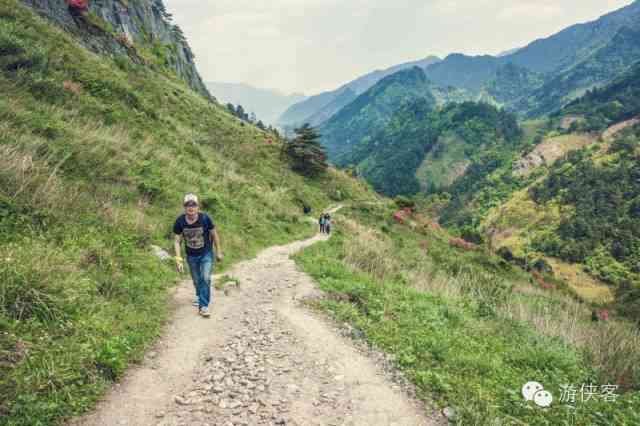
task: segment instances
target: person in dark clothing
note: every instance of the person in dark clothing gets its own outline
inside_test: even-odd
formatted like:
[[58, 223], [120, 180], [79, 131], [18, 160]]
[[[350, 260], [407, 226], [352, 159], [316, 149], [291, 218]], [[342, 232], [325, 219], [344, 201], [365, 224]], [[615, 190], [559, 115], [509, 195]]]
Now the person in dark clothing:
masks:
[[216, 226], [207, 213], [199, 212], [199, 205], [197, 196], [193, 194], [187, 194], [184, 199], [185, 213], [176, 219], [173, 229], [175, 236], [174, 246], [176, 257], [177, 268], [180, 273], [184, 272], [183, 260], [180, 255], [182, 240], [184, 242], [187, 259], [197, 298], [196, 302], [201, 316], [210, 317], [209, 308], [211, 300], [211, 275], [214, 264], [214, 258], [220, 262], [223, 258], [222, 250]]
[[332, 220], [330, 214], [327, 213], [325, 216], [324, 225], [325, 229], [325, 233], [329, 235], [331, 232], [331, 228]]
[[325, 215], [323, 214], [319, 217], [319, 221], [320, 233], [325, 233]]

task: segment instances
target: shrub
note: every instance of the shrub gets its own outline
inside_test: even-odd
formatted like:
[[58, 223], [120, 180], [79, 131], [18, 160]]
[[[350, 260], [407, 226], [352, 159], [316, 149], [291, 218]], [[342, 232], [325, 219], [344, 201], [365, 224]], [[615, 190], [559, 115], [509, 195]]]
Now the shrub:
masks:
[[394, 200], [399, 209], [415, 209], [416, 205], [415, 200], [405, 196], [397, 196]]

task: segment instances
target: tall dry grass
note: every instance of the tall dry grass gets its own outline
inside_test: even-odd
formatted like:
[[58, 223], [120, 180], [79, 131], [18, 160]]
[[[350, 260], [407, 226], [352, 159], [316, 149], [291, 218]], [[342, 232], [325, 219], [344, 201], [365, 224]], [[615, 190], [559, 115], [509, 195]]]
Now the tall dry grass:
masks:
[[469, 297], [479, 302], [491, 301], [497, 317], [531, 324], [539, 334], [560, 338], [568, 344], [583, 351], [603, 383], [617, 384], [626, 389], [640, 388], [640, 333], [638, 329], [624, 320], [610, 320], [606, 322], [592, 322], [589, 306], [562, 294], [543, 291], [526, 282], [498, 282], [493, 275], [473, 270], [463, 270], [455, 276], [438, 269], [428, 256], [412, 270], [403, 270], [395, 256], [392, 241], [385, 235], [347, 219], [343, 219], [340, 224], [352, 236], [345, 241], [344, 252], [345, 262], [353, 269], [371, 274], [379, 280], [392, 277], [400, 273], [407, 277], [412, 288], [449, 299], [458, 299]]
[[64, 184], [58, 176], [58, 170], [64, 160], [52, 166], [41, 160], [37, 160], [34, 155], [22, 152], [14, 146], [0, 145], [0, 195], [13, 202], [20, 200], [30, 206], [45, 209], [53, 209], [69, 205], [77, 196], [77, 191]]
[[346, 240], [344, 248], [344, 255], [346, 264], [353, 269], [367, 273], [382, 281], [386, 278], [390, 278], [400, 272], [400, 266], [395, 256], [392, 241], [387, 237], [352, 220], [341, 218], [340, 223], [353, 237]]

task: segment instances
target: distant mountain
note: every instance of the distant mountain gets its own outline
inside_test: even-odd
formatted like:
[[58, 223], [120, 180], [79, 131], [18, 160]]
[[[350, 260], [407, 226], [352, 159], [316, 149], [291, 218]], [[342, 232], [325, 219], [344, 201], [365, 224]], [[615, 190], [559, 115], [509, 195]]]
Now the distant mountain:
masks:
[[[515, 68], [507, 69], [501, 68], [510, 64], [518, 66], [521, 71], [521, 76], [534, 85], [523, 85], [521, 93], [512, 93], [507, 96], [512, 99], [522, 98], [540, 86], [542, 74], [548, 79], [556, 77], [563, 78], [572, 73], [574, 68], [586, 60], [593, 60], [593, 53], [608, 45], [612, 50], [612, 45], [621, 42], [621, 31], [628, 31], [624, 34], [629, 38], [629, 31], [640, 30], [640, 2], [636, 2], [628, 6], [608, 14], [594, 21], [572, 26], [548, 38], [537, 40], [524, 47], [496, 56], [469, 56], [461, 54], [451, 54], [442, 61], [431, 65], [426, 68], [427, 77], [437, 84], [461, 88], [477, 94], [488, 84], [500, 86], [500, 80], [496, 81], [498, 71], [503, 70], [503, 75], [512, 80]], [[629, 66], [634, 61], [633, 57], [620, 57], [615, 72], [607, 75], [607, 78], [590, 81], [575, 79], [568, 83], [561, 98], [575, 91], [587, 88], [592, 84], [604, 83], [614, 77], [622, 69]], [[541, 109], [539, 113], [546, 113], [551, 109], [561, 107], [561, 102]], [[520, 104], [516, 110], [527, 110], [526, 105]], [[523, 70], [528, 70], [526, 77]]]
[[537, 72], [547, 73], [565, 71], [586, 58], [595, 50], [606, 44], [624, 27], [637, 28], [640, 23], [640, 2], [636, 1], [630, 5], [617, 10], [603, 16], [596, 20], [586, 23], [574, 25], [562, 31], [547, 38], [536, 40], [525, 47], [512, 54], [501, 58], [506, 62], [510, 62]]
[[515, 53], [521, 49], [522, 48], [513, 48], [499, 53], [495, 56], [498, 57], [502, 57], [511, 55]]
[[345, 86], [337, 95], [333, 100], [305, 120], [311, 125], [315, 127], [320, 125], [332, 117], [337, 112], [349, 104], [357, 98], [358, 94], [349, 87]]
[[330, 159], [334, 160], [341, 154], [347, 152], [367, 138], [381, 130], [390, 120], [394, 112], [406, 104], [417, 99], [425, 99], [430, 105], [435, 106], [437, 101], [431, 90], [431, 85], [422, 69], [418, 67], [414, 67], [407, 70], [400, 71], [384, 78], [358, 97], [332, 117], [320, 127], [322, 142], [327, 150]]
[[[384, 70], [377, 70], [362, 76], [342, 86], [335, 90], [325, 92], [312, 96], [301, 102], [292, 106], [279, 117], [278, 124], [282, 127], [293, 127], [308, 122], [318, 125], [327, 120], [341, 108], [348, 104], [347, 100], [353, 100], [359, 95], [363, 93], [382, 79], [399, 71], [415, 67], [425, 68], [432, 64], [437, 63], [441, 59], [435, 56], [430, 56], [420, 60], [409, 62], [393, 66]], [[353, 93], [346, 92], [346, 89], [350, 89]], [[353, 99], [349, 99], [350, 95]]]
[[[538, 116], [558, 109], [590, 88], [606, 84], [626, 69], [638, 59], [632, 44], [637, 43], [634, 33], [640, 30], [640, 0], [630, 5], [605, 15], [596, 20], [572, 26], [549, 37], [537, 40], [524, 47], [510, 50], [497, 55], [470, 56], [457, 53], [449, 55], [443, 60], [433, 57], [411, 63], [401, 64], [383, 71], [375, 71], [345, 85], [334, 91], [322, 93], [292, 107], [280, 117], [279, 123], [283, 125], [293, 125], [312, 120], [317, 125], [337, 113], [350, 97], [343, 91], [348, 86], [357, 96], [381, 79], [395, 72], [415, 65], [424, 69], [429, 80], [436, 85], [466, 91], [464, 98], [482, 100], [502, 105], [513, 111], [532, 116]], [[597, 75], [590, 79], [586, 74], [595, 70]], [[339, 96], [341, 101], [334, 102]]]
[[250, 112], [254, 112], [258, 118], [266, 124], [274, 124], [279, 116], [288, 108], [292, 105], [305, 99], [305, 96], [301, 94], [286, 95], [275, 90], [257, 88], [243, 83], [230, 83], [208, 82], [207, 86], [212, 94], [222, 103], [231, 103], [235, 105], [242, 105], [245, 110]]
[[309, 118], [321, 110], [332, 102], [339, 95], [340, 91], [336, 89], [336, 91], [325, 92], [308, 98], [291, 106], [278, 118], [277, 123], [279, 126], [286, 129], [296, 127], [309, 121]]
[[603, 86], [614, 78], [623, 74], [636, 62], [640, 59], [640, 25], [636, 25], [635, 29], [624, 27], [607, 43], [582, 61], [568, 70], [547, 79], [544, 85], [530, 93], [519, 102], [512, 107], [516, 110], [526, 111], [528, 116], [535, 117], [553, 112], [585, 93], [588, 89]]

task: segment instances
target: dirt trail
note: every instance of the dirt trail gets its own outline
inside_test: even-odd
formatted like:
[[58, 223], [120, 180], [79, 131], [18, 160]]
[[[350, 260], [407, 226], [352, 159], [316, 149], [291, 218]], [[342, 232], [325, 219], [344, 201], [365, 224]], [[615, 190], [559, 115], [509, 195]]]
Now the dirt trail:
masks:
[[316, 293], [312, 279], [296, 269], [290, 255], [327, 237], [319, 235], [306, 240], [267, 249], [255, 259], [240, 263], [227, 273], [240, 281], [239, 287], [226, 295], [220, 291], [215, 292], [211, 319], [198, 317], [193, 306], [193, 284], [184, 281], [175, 294], [176, 311], [164, 336], [142, 365], [131, 370], [125, 379], [111, 391], [93, 414], [74, 421], [71, 425], [190, 425], [393, 425], [404, 426], [442, 423], [441, 419], [426, 416], [424, 408], [388, 379], [378, 362], [341, 335], [334, 326], [302, 305], [299, 301]]

